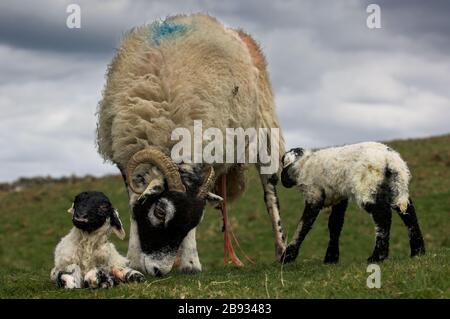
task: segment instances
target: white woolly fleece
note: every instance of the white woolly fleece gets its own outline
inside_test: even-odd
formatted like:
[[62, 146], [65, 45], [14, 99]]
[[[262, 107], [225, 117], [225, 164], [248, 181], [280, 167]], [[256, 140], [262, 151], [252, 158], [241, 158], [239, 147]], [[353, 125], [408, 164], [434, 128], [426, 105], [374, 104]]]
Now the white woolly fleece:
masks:
[[289, 172], [290, 176], [296, 179], [296, 183], [304, 194], [307, 201], [311, 202], [320, 201], [323, 189], [326, 197], [325, 206], [333, 205], [345, 198], [352, 199], [361, 207], [369, 203], [374, 203], [376, 193], [380, 184], [384, 181], [386, 168], [391, 169], [395, 176], [392, 180], [390, 185], [394, 194], [394, 199], [392, 205], [399, 207], [402, 212], [406, 211], [409, 200], [408, 186], [411, 177], [409, 169], [398, 153], [383, 144], [374, 142], [367, 142], [337, 147], [327, 148], [313, 152], [308, 150], [295, 162]]
[[[171, 132], [176, 128], [183, 127], [193, 131], [193, 120], [203, 120], [203, 130], [212, 127], [219, 128], [225, 136], [225, 128], [279, 128], [270, 81], [267, 73], [265, 59], [256, 42], [243, 31], [227, 28], [211, 16], [200, 14], [186, 16], [182, 15], [170, 17], [163, 22], [135, 28], [127, 34], [109, 68], [106, 86], [103, 93], [103, 98], [98, 107], [98, 129], [97, 134], [98, 148], [103, 157], [125, 168], [130, 157], [136, 152], [148, 146], [159, 146], [163, 152], [170, 154], [170, 149], [177, 142], [170, 140]], [[218, 176], [230, 169], [230, 164], [217, 164], [214, 168]], [[284, 154], [284, 141], [280, 135], [279, 153]]]
[[51, 273], [52, 280], [56, 280], [57, 271], [65, 271], [67, 267], [74, 264], [79, 266], [83, 277], [89, 270], [96, 268], [101, 268], [107, 271], [111, 271], [113, 267], [120, 268], [124, 268], [128, 266], [128, 260], [117, 252], [115, 245], [108, 241], [108, 235], [112, 230], [108, 219], [102, 227], [90, 234], [73, 227], [67, 236], [63, 237], [56, 247], [55, 252], [55, 266]]

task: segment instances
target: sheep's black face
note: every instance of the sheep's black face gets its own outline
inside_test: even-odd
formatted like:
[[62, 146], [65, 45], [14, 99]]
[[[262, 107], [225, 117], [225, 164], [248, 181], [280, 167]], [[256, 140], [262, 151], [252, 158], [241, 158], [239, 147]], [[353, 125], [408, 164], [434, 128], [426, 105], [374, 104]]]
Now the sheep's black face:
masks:
[[291, 167], [292, 169], [292, 164], [300, 158], [304, 153], [304, 149], [300, 148], [293, 148], [287, 152], [283, 155], [282, 160], [283, 169], [281, 175], [281, 180], [284, 187], [289, 188], [293, 187], [296, 183], [295, 179], [292, 176]]
[[203, 216], [206, 203], [206, 198], [198, 198], [198, 193], [203, 181], [203, 170], [195, 168], [184, 170], [180, 167], [180, 173], [183, 184], [186, 188], [186, 192], [181, 192], [169, 191], [166, 182], [158, 193], [143, 196], [130, 205], [132, 206], [133, 217], [136, 222], [141, 252], [143, 256], [140, 261], [142, 268], [148, 273], [155, 275], [165, 274], [171, 269], [178, 250], [183, 240], [189, 232], [199, 224]]
[[139, 200], [133, 207], [133, 211], [134, 217], [138, 225], [138, 230], [142, 251], [147, 254], [166, 253], [176, 252], [187, 233], [199, 224], [202, 218], [205, 205], [205, 200], [201, 200], [196, 197], [192, 197], [185, 193], [173, 192], [167, 191], [158, 196], [149, 196]]
[[73, 205], [73, 214], [72, 219], [74, 226], [84, 231], [90, 232], [94, 231], [103, 226], [109, 216], [110, 217], [113, 213], [113, 208], [108, 198], [103, 193], [94, 191], [90, 191], [86, 192], [82, 192], [76, 196]]

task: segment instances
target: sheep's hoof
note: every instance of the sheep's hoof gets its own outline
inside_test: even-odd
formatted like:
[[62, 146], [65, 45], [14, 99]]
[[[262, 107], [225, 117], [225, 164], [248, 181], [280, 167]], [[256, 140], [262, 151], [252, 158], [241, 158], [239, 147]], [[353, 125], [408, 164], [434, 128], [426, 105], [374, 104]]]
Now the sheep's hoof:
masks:
[[144, 275], [141, 273], [137, 271], [130, 271], [126, 276], [126, 282], [131, 283], [137, 282], [135, 283], [143, 282], [146, 280]]
[[297, 248], [297, 247], [290, 245], [289, 244], [281, 256], [280, 261], [280, 262], [284, 264], [292, 262], [297, 258], [299, 252]]
[[181, 272], [185, 274], [193, 275], [201, 272], [201, 269], [195, 268], [191, 267], [193, 268], [186, 267], [184, 268], [180, 268], [180, 272]]
[[185, 274], [191, 274], [191, 275], [199, 273], [202, 271], [201, 265], [199, 263], [197, 266], [197, 264], [193, 262], [189, 262], [191, 263], [185, 265], [181, 265], [179, 268], [180, 272], [184, 273]]

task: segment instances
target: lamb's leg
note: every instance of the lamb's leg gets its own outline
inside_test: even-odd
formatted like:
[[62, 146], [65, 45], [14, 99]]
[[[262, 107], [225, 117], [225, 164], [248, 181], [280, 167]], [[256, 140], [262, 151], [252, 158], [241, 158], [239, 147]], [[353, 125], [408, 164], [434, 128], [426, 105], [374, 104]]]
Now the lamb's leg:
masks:
[[288, 245], [284, 253], [281, 258], [281, 263], [288, 263], [293, 261], [297, 258], [301, 244], [307, 235], [316, 219], [320, 211], [323, 207], [323, 202], [319, 203], [310, 203], [306, 202], [304, 211], [296, 229], [293, 241]]
[[367, 204], [364, 206], [365, 210], [371, 214], [373, 219], [375, 223], [376, 237], [376, 243], [372, 255], [368, 258], [367, 262], [378, 262], [382, 261], [388, 257], [389, 251], [389, 242], [392, 213], [390, 207], [388, 203], [378, 201], [374, 204]]
[[[275, 252], [277, 260], [281, 261], [282, 254], [285, 250], [285, 246], [284, 242], [285, 238], [283, 232], [280, 215], [280, 211], [279, 201], [276, 189], [276, 185], [278, 181], [278, 174], [268, 175], [264, 174], [260, 174], [260, 177], [264, 193], [264, 200], [268, 213], [270, 216], [272, 224], [272, 230], [274, 235], [275, 245]], [[257, 165], [258, 170], [259, 172], [259, 168]]]
[[137, 282], [141, 282], [145, 281], [145, 276], [140, 272], [131, 268], [127, 267], [112, 267], [111, 273], [112, 275], [117, 281], [122, 282], [128, 283]]
[[80, 288], [82, 287], [82, 279], [81, 270], [79, 266], [75, 264], [67, 265], [64, 269], [59, 269], [54, 268], [51, 272], [51, 280], [56, 283], [57, 287], [69, 289]]
[[328, 222], [328, 226], [330, 238], [328, 246], [324, 260], [324, 263], [337, 263], [339, 259], [339, 239], [343, 225], [344, 221], [345, 213], [348, 204], [348, 200], [346, 199], [339, 203], [332, 206], [332, 210]]
[[399, 215], [405, 225], [408, 229], [409, 240], [410, 244], [411, 252], [411, 257], [419, 255], [423, 255], [425, 252], [425, 246], [422, 234], [420, 229], [415, 211], [414, 206], [410, 198], [407, 209], [405, 213], [401, 213], [400, 209], [397, 206], [395, 209]]
[[113, 287], [116, 283], [113, 276], [110, 275], [109, 272], [101, 269], [93, 268], [93, 269], [87, 272], [84, 277], [84, 284], [85, 288], [108, 288]]
[[127, 283], [134, 282], [140, 282], [145, 281], [145, 276], [140, 272], [129, 267], [130, 264], [128, 259], [122, 256], [115, 248], [111, 243], [109, 254], [109, 265], [105, 271], [114, 278], [116, 283], [123, 282]]
[[179, 256], [180, 260], [179, 269], [183, 272], [192, 274], [196, 273], [201, 272], [202, 268], [198, 255], [196, 243], [196, 227], [190, 231], [183, 240], [180, 246], [179, 251], [180, 255]]

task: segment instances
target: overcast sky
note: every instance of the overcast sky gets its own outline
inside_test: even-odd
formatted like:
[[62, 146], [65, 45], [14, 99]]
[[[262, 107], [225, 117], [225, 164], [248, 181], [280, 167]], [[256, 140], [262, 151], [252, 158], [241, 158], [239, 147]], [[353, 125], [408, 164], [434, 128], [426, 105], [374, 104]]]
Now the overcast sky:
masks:
[[[430, 136], [450, 132], [450, 1], [295, 1], [185, 1], [56, 1], [1, 0], [0, 8], [0, 181], [11, 181], [20, 176], [50, 175], [54, 176], [117, 173], [115, 166], [103, 163], [95, 148], [96, 106], [101, 97], [106, 68], [126, 29], [177, 13], [208, 12], [230, 26], [243, 28], [259, 41], [267, 57], [279, 116], [288, 146], [320, 147], [361, 141]], [[81, 29], [67, 29], [66, 24], [66, 6], [75, 2], [81, 6]], [[366, 25], [368, 3], [378, 3], [381, 8], [381, 29], [369, 29]]]

